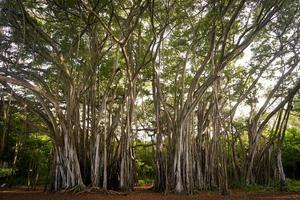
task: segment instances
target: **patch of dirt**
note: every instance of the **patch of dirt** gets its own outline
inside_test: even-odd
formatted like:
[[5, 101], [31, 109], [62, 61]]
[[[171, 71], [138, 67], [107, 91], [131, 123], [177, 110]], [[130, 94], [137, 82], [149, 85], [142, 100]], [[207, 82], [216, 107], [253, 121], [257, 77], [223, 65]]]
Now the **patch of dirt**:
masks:
[[150, 190], [152, 186], [145, 186], [143, 187], [137, 187], [134, 192], [128, 194], [124, 196], [111, 194], [107, 195], [97, 192], [77, 194], [65, 193], [44, 193], [42, 189], [32, 190], [25, 188], [4, 188], [0, 189], [0, 199], [7, 200], [72, 200], [220, 200], [228, 199], [235, 200], [271, 200], [269, 199], [283, 200], [300, 199], [300, 194], [296, 193], [262, 192], [257, 193], [251, 192], [247, 192], [239, 190], [232, 190], [231, 195], [227, 196], [222, 196], [217, 192], [201, 192], [196, 195], [180, 195], [170, 194], [166, 195], [161, 193], [156, 193]]

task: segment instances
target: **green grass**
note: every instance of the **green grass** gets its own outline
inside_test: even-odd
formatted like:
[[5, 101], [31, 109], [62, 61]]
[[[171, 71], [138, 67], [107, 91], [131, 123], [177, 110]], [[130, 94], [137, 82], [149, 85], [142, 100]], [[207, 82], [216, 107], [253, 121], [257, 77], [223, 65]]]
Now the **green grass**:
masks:
[[255, 185], [248, 185], [250, 186], [245, 186], [243, 189], [247, 192], [273, 192], [278, 191], [278, 187], [272, 186]]
[[289, 192], [293, 192], [300, 191], [300, 180], [288, 180], [288, 190]]
[[[264, 185], [255, 185], [255, 184], [243, 187], [242, 189], [248, 192], [274, 192], [279, 191], [279, 187], [278, 183], [275, 183], [275, 182], [268, 186]], [[300, 180], [288, 179], [287, 180], [287, 191], [289, 192], [293, 192], [300, 191]]]

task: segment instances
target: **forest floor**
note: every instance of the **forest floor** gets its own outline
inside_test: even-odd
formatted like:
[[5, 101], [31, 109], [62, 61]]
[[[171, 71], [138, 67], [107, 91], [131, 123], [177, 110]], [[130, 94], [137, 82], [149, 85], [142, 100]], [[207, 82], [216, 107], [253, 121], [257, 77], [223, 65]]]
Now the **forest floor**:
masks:
[[4, 188], [0, 189], [0, 199], [11, 200], [216, 200], [220, 199], [243, 200], [267, 200], [274, 199], [281, 200], [300, 199], [300, 192], [248, 192], [240, 190], [232, 190], [230, 196], [222, 196], [217, 192], [201, 192], [196, 195], [179, 195], [171, 194], [165, 195], [161, 193], [156, 193], [144, 187], [140, 188], [136, 188], [134, 192], [125, 195], [111, 194], [107, 195], [97, 192], [77, 194], [65, 193], [46, 193], [41, 189], [31, 190], [24, 188], [19, 187], [17, 188]]

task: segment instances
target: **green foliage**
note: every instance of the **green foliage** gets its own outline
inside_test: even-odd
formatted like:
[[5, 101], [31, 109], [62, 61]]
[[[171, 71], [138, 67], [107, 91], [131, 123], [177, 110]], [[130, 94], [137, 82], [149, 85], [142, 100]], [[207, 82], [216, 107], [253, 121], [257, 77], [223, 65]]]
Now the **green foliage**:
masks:
[[287, 165], [291, 165], [296, 162], [299, 161], [300, 161], [300, 128], [296, 127], [291, 127], [293, 128], [289, 128], [286, 132], [285, 141], [284, 145], [283, 152], [284, 163]]
[[135, 162], [136, 160], [137, 176], [137, 180], [138, 180], [137, 184], [140, 185], [148, 184], [153, 183], [154, 175], [155, 175], [154, 166], [154, 160], [153, 147], [147, 145], [150, 145], [150, 142], [146, 142], [138, 141], [136, 145], [137, 145], [135, 149], [136, 157]]
[[282, 152], [283, 164], [285, 168], [286, 175], [292, 178], [299, 178], [299, 172], [300, 168], [297, 166], [300, 166], [300, 127], [293, 126], [293, 127], [287, 129], [285, 136], [284, 146], [283, 147]]
[[20, 155], [20, 159], [18, 163], [17, 162], [18, 173], [22, 176], [28, 176], [28, 172], [33, 179], [34, 179], [35, 175], [39, 174], [41, 182], [44, 182], [48, 175], [50, 169], [49, 162], [50, 164], [49, 159], [51, 159], [51, 153], [52, 145], [49, 139], [49, 137], [37, 133], [33, 134], [30, 134], [27, 140], [26, 145]]
[[264, 185], [260, 185], [252, 184], [254, 185], [250, 185], [243, 188], [245, 191], [250, 192], [273, 192], [278, 191], [278, 186], [276, 187], [275, 185], [269, 186]]
[[[243, 191], [244, 190], [248, 192], [274, 192], [279, 191], [279, 183], [274, 181], [267, 185], [260, 185], [254, 184], [243, 187]], [[287, 179], [287, 191], [290, 192], [295, 192], [300, 191], [300, 180], [291, 179]]]
[[138, 179], [137, 185], [142, 186], [142, 185], [146, 185], [153, 184], [153, 179], [149, 179], [147, 178], [145, 179]]
[[13, 169], [11, 168], [4, 167], [0, 167], [0, 178], [7, 177], [7, 176], [11, 176], [12, 175]]
[[[18, 111], [12, 106], [9, 116], [9, 127], [6, 139], [5, 152], [0, 159], [5, 164], [1, 167], [0, 165], [0, 178], [12, 176], [14, 178], [4, 179], [0, 181], [8, 181], [12, 185], [28, 184], [28, 177], [30, 180], [31, 184], [40, 184], [45, 182], [48, 177], [51, 164], [51, 159], [52, 143], [49, 137], [39, 130], [44, 130], [43, 125], [40, 119], [30, 115], [27, 113], [23, 113]], [[0, 123], [2, 119], [0, 115]]]
[[300, 191], [300, 180], [296, 180], [292, 179], [293, 180], [288, 180], [288, 186], [287, 190], [290, 192], [295, 192]]

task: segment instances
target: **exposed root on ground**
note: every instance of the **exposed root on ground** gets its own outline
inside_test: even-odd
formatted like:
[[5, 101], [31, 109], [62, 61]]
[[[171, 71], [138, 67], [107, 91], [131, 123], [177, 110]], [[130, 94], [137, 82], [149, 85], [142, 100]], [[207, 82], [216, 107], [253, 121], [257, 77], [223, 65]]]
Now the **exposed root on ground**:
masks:
[[86, 187], [85, 189], [78, 192], [75, 194], [78, 195], [84, 193], [88, 193], [101, 192], [101, 189], [98, 187]]
[[[86, 188], [76, 192], [76, 195], [79, 195], [85, 193], [102, 193], [108, 195], [112, 195], [125, 196], [129, 194], [129, 192], [122, 192], [111, 190], [105, 190], [101, 189], [98, 187], [84, 187]], [[74, 190], [73, 193], [75, 193]]]
[[64, 189], [59, 191], [59, 193], [78, 193], [87, 189], [87, 188], [86, 186], [82, 184], [79, 184], [73, 187]]
[[129, 192], [122, 192], [110, 190], [108, 190], [107, 193], [108, 194], [114, 195], [125, 196], [129, 194]]

